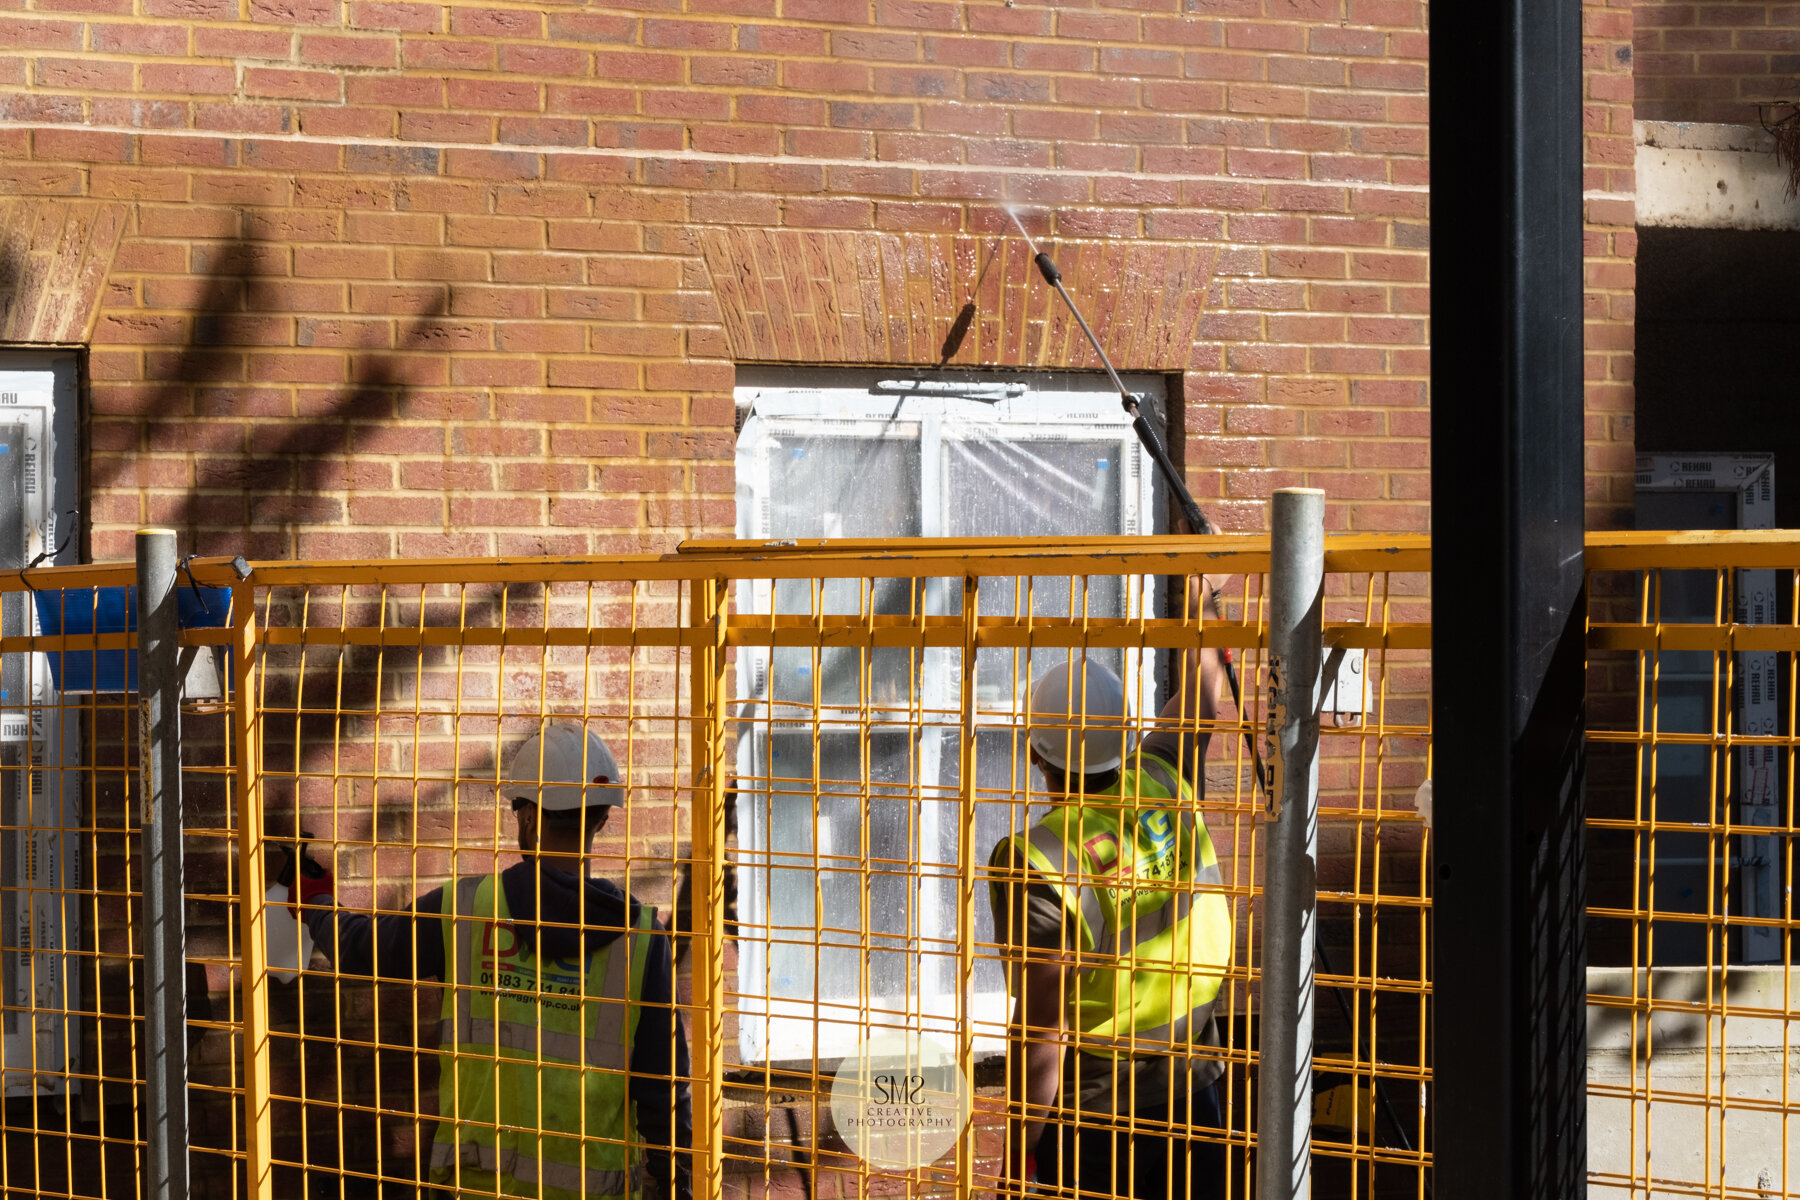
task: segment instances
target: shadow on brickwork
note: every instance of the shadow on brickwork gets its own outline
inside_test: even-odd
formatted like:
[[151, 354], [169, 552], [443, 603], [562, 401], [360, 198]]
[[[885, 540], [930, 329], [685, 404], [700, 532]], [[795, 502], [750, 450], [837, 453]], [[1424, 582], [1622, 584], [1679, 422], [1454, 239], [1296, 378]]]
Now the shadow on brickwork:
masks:
[[[271, 258], [284, 248], [249, 238], [193, 248], [207, 281], [182, 346], [146, 352], [146, 391], [137, 453], [190, 452], [196, 469], [189, 486], [165, 502], [160, 493], [147, 517], [178, 530], [183, 553], [287, 558], [297, 530], [344, 519], [339, 495], [354, 487], [357, 440], [403, 410], [410, 385], [393, 354], [375, 348], [351, 355], [352, 377], [340, 386], [293, 387], [306, 400], [286, 414], [258, 410], [268, 392], [249, 381], [248, 354], [267, 345], [286, 302], [271, 285]], [[435, 1060], [437, 1018], [435, 990], [332, 979], [319, 973], [298, 983], [271, 982], [275, 1159], [293, 1165], [278, 1169], [274, 1192], [284, 1196], [376, 1196], [396, 1193], [342, 1174], [412, 1176], [411, 1145], [431, 1138], [362, 1110], [434, 1110]], [[186, 856], [190, 958], [190, 1101], [195, 1195], [231, 1194], [235, 1166], [228, 1153], [243, 1146], [242, 1104], [226, 1090], [243, 1084], [242, 1048], [232, 1033], [203, 1023], [240, 1020], [236, 950], [237, 860], [228, 776], [191, 769], [228, 763], [228, 717], [221, 715], [184, 717]], [[97, 1018], [83, 1023], [83, 1062], [99, 1065], [108, 1079], [71, 1112], [77, 1136], [129, 1137], [134, 1120], [132, 1075], [141, 1073], [131, 1018], [142, 1014], [140, 938], [142, 914], [132, 889], [141, 877], [136, 823], [129, 812], [127, 780], [137, 761], [120, 708], [89, 713], [87, 735], [94, 772], [90, 880], [103, 893], [84, 948], [98, 952], [97, 994], [84, 999]], [[290, 707], [299, 695], [328, 696], [344, 712], [371, 711], [397, 679], [424, 665], [389, 648], [377, 673], [372, 652], [270, 663], [267, 704]], [[266, 768], [277, 777], [330, 766], [337, 722], [317, 713], [269, 724], [263, 748]], [[76, 1141], [76, 1193], [133, 1194], [140, 1166], [130, 1154]], [[330, 838], [330, 812], [301, 818], [296, 790], [273, 788], [263, 818], [270, 838], [293, 840], [303, 829]], [[335, 830], [337, 838], [362, 841], [410, 838], [404, 816], [373, 829], [365, 809]], [[431, 346], [447, 307], [441, 302], [401, 325], [399, 345]], [[91, 491], [134, 487], [124, 457], [96, 461]], [[382, 895], [381, 903], [396, 908], [411, 898]], [[474, 620], [493, 602], [471, 600]]]

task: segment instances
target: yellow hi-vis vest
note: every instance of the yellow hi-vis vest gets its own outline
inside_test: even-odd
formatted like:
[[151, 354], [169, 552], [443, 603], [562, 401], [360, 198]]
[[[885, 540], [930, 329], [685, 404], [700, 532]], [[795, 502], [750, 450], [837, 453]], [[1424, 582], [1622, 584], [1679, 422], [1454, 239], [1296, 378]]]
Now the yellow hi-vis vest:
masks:
[[559, 1200], [622, 1196], [641, 1192], [644, 1170], [641, 1152], [628, 1145], [636, 1130], [627, 1077], [649, 938], [655, 914], [644, 908], [638, 925], [581, 962], [576, 959], [544, 960], [518, 941], [502, 885], [491, 875], [462, 878], [446, 896], [453, 902], [444, 922], [445, 960], [453, 982], [440, 1027], [439, 1127], [430, 1153], [431, 1180], [469, 1192]]
[[1192, 788], [1159, 759], [1139, 754], [1111, 788], [1050, 812], [1026, 833], [1001, 842], [993, 863], [1003, 871], [1022, 856], [1059, 897], [1081, 933], [1076, 975], [1067, 1001], [1078, 1050], [1100, 1055], [1171, 1054], [1181, 1051], [1205, 1028], [1234, 948], [1230, 908], [1221, 892], [1195, 890], [1195, 885], [1219, 885], [1221, 876], [1210, 835], [1192, 811]]

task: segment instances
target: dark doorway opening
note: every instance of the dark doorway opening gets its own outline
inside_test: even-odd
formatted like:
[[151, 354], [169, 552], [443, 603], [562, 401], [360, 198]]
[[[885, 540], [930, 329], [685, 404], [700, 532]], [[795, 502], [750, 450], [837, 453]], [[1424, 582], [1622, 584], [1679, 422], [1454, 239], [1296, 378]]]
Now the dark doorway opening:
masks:
[[[1700, 469], [1711, 456], [1773, 456], [1774, 525], [1800, 528], [1800, 235], [1800, 231], [1646, 228], [1639, 230], [1636, 388], [1640, 491], [1636, 503], [1638, 529], [1739, 528], [1769, 520], [1746, 521], [1729, 479], [1710, 489]], [[1712, 895], [1711, 910], [1757, 915], [1780, 895], [1780, 856], [1769, 849], [1775, 838], [1697, 836], [1658, 839], [1659, 909], [1708, 911], [1708, 887], [1683, 872], [1689, 861], [1731, 882], [1731, 898]], [[1761, 792], [1783, 795], [1791, 762], [1772, 752], [1750, 763], [1741, 749], [1727, 765], [1724, 754], [1669, 747], [1658, 756], [1657, 775], [1669, 810], [1658, 819], [1681, 819], [1684, 803], [1695, 821], [1717, 822], [1716, 804], [1729, 805], [1743, 822]], [[1719, 727], [1725, 705], [1744, 728], [1746, 692], [1763, 692], [1762, 674], [1775, 681], [1762, 706], [1773, 714], [1774, 732], [1789, 730], [1790, 655], [1735, 656], [1736, 691], [1713, 679], [1712, 655], [1660, 655], [1673, 731], [1680, 732], [1684, 688], [1695, 729]], [[1781, 961], [1783, 946], [1764, 931], [1669, 925], [1656, 933], [1658, 963], [1705, 962], [1709, 952], [1732, 963]], [[1792, 584], [1784, 572], [1737, 572], [1725, 582], [1726, 619], [1785, 622], [1791, 618]], [[1715, 620], [1717, 572], [1662, 572], [1663, 620]], [[1754, 617], [1739, 611], [1745, 594], [1770, 596]], [[1663, 478], [1691, 468], [1696, 478]]]
[[[1636, 358], [1637, 445], [1641, 452], [1773, 452], [1776, 460], [1775, 479], [1800, 482], [1800, 231], [1646, 228], [1639, 229]], [[1777, 488], [1776, 525], [1785, 528], [1800, 527], [1800, 487]]]

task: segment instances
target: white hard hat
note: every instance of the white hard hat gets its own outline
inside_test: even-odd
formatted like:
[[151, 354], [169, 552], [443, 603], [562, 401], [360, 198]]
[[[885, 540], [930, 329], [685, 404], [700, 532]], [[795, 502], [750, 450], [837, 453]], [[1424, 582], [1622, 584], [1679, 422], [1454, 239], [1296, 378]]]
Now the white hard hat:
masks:
[[1077, 659], [1050, 668], [1034, 685], [1030, 700], [1031, 744], [1044, 759], [1061, 770], [1089, 776], [1120, 766], [1127, 743], [1125, 694], [1120, 678], [1102, 663]]
[[510, 756], [500, 788], [506, 798], [521, 798], [548, 811], [565, 811], [587, 806], [624, 806], [625, 800], [617, 764], [605, 742], [577, 719], [555, 719], [546, 722], [540, 732], [527, 738]]

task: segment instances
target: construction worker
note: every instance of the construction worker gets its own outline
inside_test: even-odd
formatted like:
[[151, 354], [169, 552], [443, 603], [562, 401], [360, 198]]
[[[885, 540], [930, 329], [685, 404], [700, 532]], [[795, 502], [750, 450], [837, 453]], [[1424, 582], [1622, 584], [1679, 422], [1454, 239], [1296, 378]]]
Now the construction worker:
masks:
[[1190, 723], [1215, 718], [1222, 665], [1216, 650], [1186, 653], [1178, 691], [1161, 712], [1164, 719], [1183, 718], [1188, 729], [1160, 728], [1133, 746], [1123, 684], [1109, 668], [1081, 652], [1042, 674], [1030, 695], [1030, 760], [1041, 773], [1052, 810], [1025, 833], [1001, 840], [990, 860], [996, 932], [1007, 952], [1014, 1007], [1007, 1054], [1010, 1106], [1004, 1168], [1009, 1181], [1140, 1200], [1224, 1196], [1223, 1143], [1195, 1140], [1188, 1131], [1221, 1127], [1220, 1057], [1194, 1049], [1219, 1044], [1212, 1011], [1234, 943], [1230, 908], [1221, 894], [1196, 889], [1220, 881], [1214, 848], [1193, 802], [1203, 795], [1207, 734]]
[[443, 981], [438, 1127], [428, 1155], [431, 1181], [463, 1194], [541, 1197], [545, 1200], [645, 1195], [691, 1196], [687, 1155], [691, 1142], [688, 1050], [673, 1004], [673, 954], [653, 910], [586, 869], [595, 836], [626, 797], [609, 747], [580, 721], [556, 719], [518, 745], [507, 762], [498, 795], [512, 803], [522, 861], [497, 874], [469, 876], [420, 896], [407, 913], [374, 917], [336, 909], [330, 872], [296, 872], [297, 899], [316, 944], [345, 973]]

